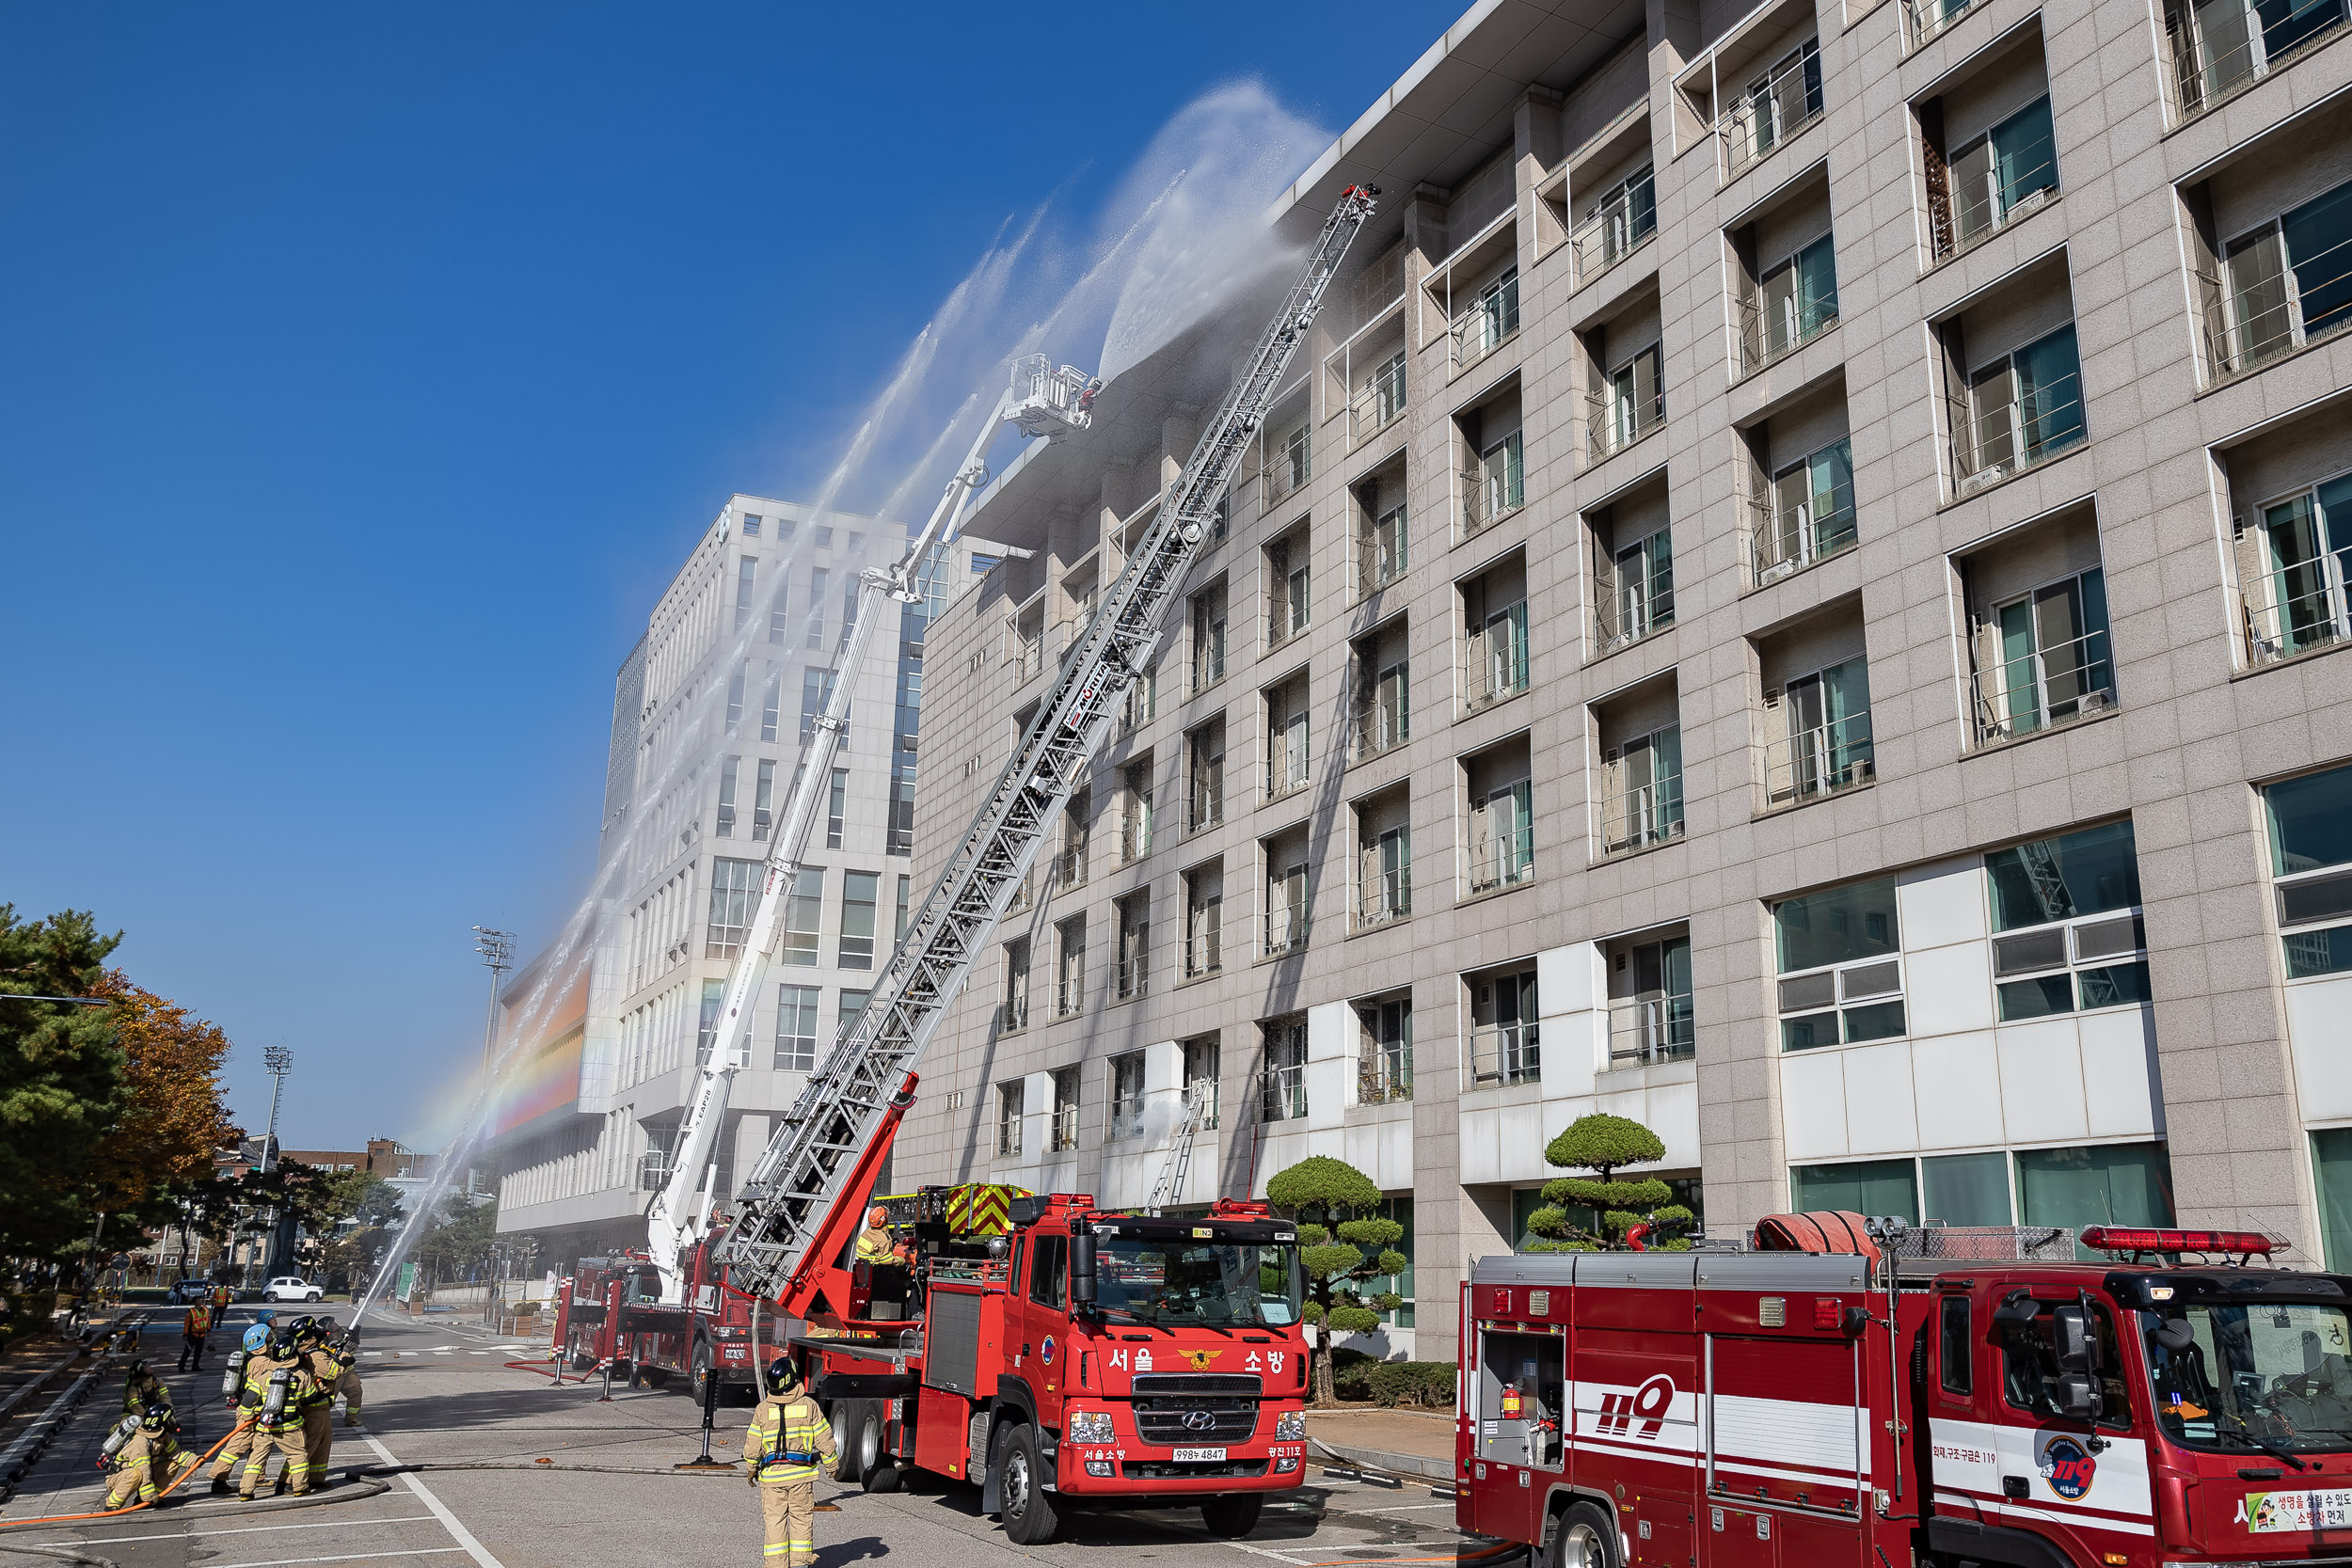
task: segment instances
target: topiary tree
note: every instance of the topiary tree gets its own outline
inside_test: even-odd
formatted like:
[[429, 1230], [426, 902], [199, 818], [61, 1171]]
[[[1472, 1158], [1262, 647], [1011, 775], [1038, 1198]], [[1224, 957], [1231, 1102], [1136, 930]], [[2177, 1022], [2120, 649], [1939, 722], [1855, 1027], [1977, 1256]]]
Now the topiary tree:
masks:
[[[1544, 1157], [1551, 1166], [1595, 1171], [1597, 1179], [1565, 1178], [1550, 1180], [1541, 1191], [1546, 1204], [1529, 1216], [1528, 1227], [1545, 1240], [1532, 1244], [1531, 1251], [1588, 1251], [1623, 1249], [1627, 1230], [1645, 1219], [1662, 1230], [1678, 1231], [1695, 1218], [1688, 1208], [1673, 1203], [1672, 1189], [1659, 1180], [1615, 1180], [1614, 1174], [1624, 1166], [1660, 1162], [1666, 1155], [1662, 1141], [1645, 1125], [1626, 1117], [1596, 1113], [1578, 1118], [1547, 1145]], [[1568, 1210], [1572, 1205], [1598, 1212], [1601, 1227], [1592, 1230], [1577, 1224]], [[1645, 1243], [1655, 1250], [1688, 1250], [1689, 1240], [1677, 1233]]]
[[1376, 1277], [1402, 1274], [1410, 1261], [1393, 1246], [1404, 1235], [1403, 1226], [1379, 1214], [1383, 1194], [1371, 1178], [1344, 1162], [1326, 1156], [1312, 1156], [1271, 1176], [1266, 1186], [1269, 1200], [1278, 1211], [1297, 1221], [1309, 1294], [1302, 1314], [1306, 1322], [1323, 1326], [1311, 1363], [1311, 1396], [1319, 1404], [1333, 1402], [1333, 1334], [1370, 1331], [1379, 1325], [1381, 1313], [1403, 1306], [1403, 1297], [1386, 1291], [1365, 1295], [1359, 1286]]

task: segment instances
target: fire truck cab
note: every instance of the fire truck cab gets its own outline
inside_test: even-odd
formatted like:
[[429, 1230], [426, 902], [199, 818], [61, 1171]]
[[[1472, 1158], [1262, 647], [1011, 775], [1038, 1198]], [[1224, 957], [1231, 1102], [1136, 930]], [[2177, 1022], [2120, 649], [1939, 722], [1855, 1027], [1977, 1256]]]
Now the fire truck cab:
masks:
[[[2112, 1257], [2077, 1261], [2072, 1234], [2054, 1230], [1994, 1258], [1917, 1255], [1967, 1245], [1959, 1232], [1893, 1238], [1887, 1255], [1741, 1252], [1538, 1254], [1480, 1259], [1464, 1292], [1457, 1519], [1469, 1530], [1540, 1547], [1539, 1561], [1586, 1568], [1741, 1568], [1984, 1563], [2037, 1568], [2152, 1568], [2352, 1558], [2352, 1279], [2241, 1264], [2269, 1248], [2259, 1235], [2091, 1227], [2082, 1246]], [[2185, 1254], [2235, 1254], [2241, 1266], [2183, 1261]]]

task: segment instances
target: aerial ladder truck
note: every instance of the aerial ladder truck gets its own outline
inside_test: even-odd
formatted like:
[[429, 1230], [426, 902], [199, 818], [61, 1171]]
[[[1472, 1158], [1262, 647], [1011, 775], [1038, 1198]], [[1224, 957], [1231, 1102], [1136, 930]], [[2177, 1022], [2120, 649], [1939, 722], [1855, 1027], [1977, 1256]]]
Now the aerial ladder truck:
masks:
[[[1303, 1480], [1307, 1349], [1300, 1322], [1304, 1284], [1295, 1227], [1261, 1202], [1220, 1199], [1206, 1215], [1179, 1218], [1104, 1211], [1087, 1195], [1057, 1194], [1014, 1201], [1009, 1236], [959, 1233], [944, 1199], [917, 1212], [912, 1264], [855, 1262], [852, 1243], [917, 1082], [915, 1068], [1109, 730], [1131, 683], [1148, 669], [1225, 495], [1377, 193], [1353, 185], [1342, 193], [1279, 307], [1095, 614], [1065, 655], [1037, 713], [893, 954], [865, 1008], [805, 1086], [738, 1193], [737, 1212], [707, 1254], [727, 1283], [786, 1323], [777, 1347], [803, 1366], [842, 1442], [841, 1478], [887, 1491], [910, 1466], [973, 1482], [1017, 1544], [1047, 1542], [1072, 1507], [1198, 1506], [1215, 1533], [1247, 1534], [1267, 1496]], [[772, 866], [760, 917], [728, 996], [714, 1056], [731, 1054], [745, 1027], [782, 888]], [[752, 1357], [770, 1353], [755, 1321]]]

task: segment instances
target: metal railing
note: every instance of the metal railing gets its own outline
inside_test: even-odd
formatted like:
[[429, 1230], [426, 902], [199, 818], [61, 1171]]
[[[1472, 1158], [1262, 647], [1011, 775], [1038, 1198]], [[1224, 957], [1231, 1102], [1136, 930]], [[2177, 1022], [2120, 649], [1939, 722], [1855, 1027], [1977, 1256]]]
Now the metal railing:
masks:
[[1304, 947], [1307, 942], [1311, 920], [1307, 911], [1278, 905], [1268, 909], [1262, 952], [1266, 957], [1279, 956]]
[[1025, 995], [1000, 1003], [997, 1011], [998, 1031], [1001, 1035], [1019, 1032], [1027, 1026], [1028, 1009], [1027, 999]]
[[1269, 759], [1265, 770], [1264, 798], [1269, 802], [1282, 799], [1307, 786], [1311, 781], [1311, 768], [1305, 747], [1286, 748], [1279, 754]]
[[1023, 1152], [1022, 1115], [1017, 1112], [1010, 1116], [1005, 1116], [1000, 1109], [997, 1128], [996, 1153], [999, 1157], [1010, 1158], [1019, 1156]]
[[1262, 476], [1263, 506], [1268, 510], [1304, 488], [1312, 479], [1311, 446], [1303, 444], [1294, 449], [1280, 449], [1274, 453]]
[[1765, 745], [1765, 784], [1768, 806], [1776, 808], [1832, 795], [1870, 783], [1875, 775], [1868, 711], [1816, 726]]
[[1687, 994], [1647, 999], [1613, 1001], [1609, 1006], [1610, 1058], [1612, 1067], [1650, 1065], [1690, 1059], [1694, 1055], [1694, 1018], [1692, 996]]
[[1923, 45], [1975, 8], [1980, 0], [1903, 0], [1903, 10], [1913, 49]]
[[2344, 0], [2293, 0], [2287, 5], [2247, 17], [2241, 24], [2244, 36], [2216, 48], [2208, 44], [2201, 24], [2187, 8], [2169, 5], [2165, 18], [2173, 68], [2171, 81], [2177, 119], [2184, 120], [2207, 113], [2337, 36], [2348, 20]]
[[1358, 707], [1352, 730], [1352, 760], [1361, 761], [1383, 753], [1410, 740], [1409, 710], [1401, 704], [1391, 705], [1375, 702]]
[[1359, 597], [1366, 596], [1403, 577], [1409, 568], [1410, 546], [1408, 528], [1405, 517], [1400, 511], [1396, 527], [1389, 538], [1383, 539], [1376, 524], [1359, 537]]
[[1074, 1150], [1078, 1145], [1079, 1108], [1075, 1102], [1057, 1105], [1051, 1114], [1049, 1149], [1055, 1153]]
[[1412, 1100], [1412, 1057], [1410, 1045], [1374, 1043], [1365, 1045], [1359, 1062], [1358, 1102], [1367, 1106]]
[[1742, 374], [1752, 374], [1801, 349], [1837, 325], [1839, 318], [1834, 292], [1824, 309], [1809, 322], [1803, 319], [1803, 303], [1793, 294], [1787, 302], [1795, 319], [1786, 322], [1787, 331], [1776, 336], [1769, 330], [1772, 325], [1764, 297], [1759, 293], [1743, 298], [1740, 303]]
[[1198, 1126], [1204, 1130], [1216, 1130], [1219, 1125], [1219, 1080], [1213, 1077], [1187, 1079], [1184, 1086], [1185, 1098], [1199, 1107]]
[[[2274, 603], [2268, 600], [2284, 573], [2265, 573], [2264, 594], [2259, 599], [2241, 583], [2241, 607], [2249, 664], [2267, 664], [2352, 639], [2352, 616], [2347, 615], [2345, 585], [2323, 579], [2307, 591], [2292, 594], [2280, 594]], [[2294, 569], [2296, 575], [2308, 578], [2320, 576], [2328, 558], [2322, 557]]]
[[1030, 875], [1025, 875], [1017, 885], [1007, 910], [1008, 915], [1026, 911], [1034, 903], [1034, 870]]
[[[2054, 156], [2003, 180], [1996, 163], [1983, 172], [1984, 188], [1979, 201], [1973, 201], [1959, 174], [1947, 168], [1949, 234], [1936, 232], [1935, 257], [1939, 263], [1967, 251], [2012, 223], [2022, 220], [2059, 194]], [[1982, 214], [1971, 227], [1972, 214]]]
[[1490, 633], [1486, 649], [1470, 657], [1466, 674], [1466, 709], [1474, 711], [1528, 689], [1530, 659], [1524, 634], [1525, 603], [1516, 607], [1519, 619], [1516, 627], [1519, 635], [1505, 638], [1499, 643]]
[[1135, 957], [1120, 960], [1117, 969], [1117, 995], [1121, 1001], [1148, 995], [1150, 975], [1148, 958]]
[[1602, 831], [1603, 855], [1626, 852], [1683, 836], [1685, 826], [1681, 774], [1676, 772], [1604, 800]]
[[2115, 698], [2108, 630], [2103, 627], [2072, 641], [2015, 657], [2004, 657], [1990, 668], [1975, 670], [1971, 677], [1973, 707], [1979, 744], [2019, 737], [2113, 710]]
[[1131, 817], [1123, 821], [1121, 834], [1121, 864], [1131, 864], [1148, 856], [1152, 847], [1152, 821], [1147, 817]]
[[1044, 641], [1041, 634], [1032, 637], [1015, 631], [1016, 646], [1013, 661], [1016, 684], [1025, 684], [1041, 673], [1044, 665]]
[[1523, 464], [1508, 463], [1490, 467], [1483, 465], [1463, 470], [1460, 476], [1462, 499], [1463, 533], [1474, 534], [1515, 514], [1524, 506], [1525, 488]]
[[1825, 512], [1810, 503], [1782, 509], [1772, 494], [1750, 498], [1754, 579], [1757, 587], [1852, 549], [1859, 542], [1851, 483], [1836, 486], [1830, 493], [1834, 505]]
[[1109, 1107], [1105, 1136], [1111, 1142], [1141, 1137], [1144, 1127], [1144, 1108], [1142, 1099], [1138, 1097], [1114, 1099]]
[[1497, 835], [1472, 841], [1470, 852], [1470, 891], [1475, 895], [1526, 882], [1534, 876], [1532, 850], [1532, 826], [1522, 827], [1506, 835]]
[[1653, 432], [1666, 418], [1662, 388], [1646, 397], [1617, 397], [1612, 388], [1587, 394], [1586, 451], [1585, 467], [1589, 468]]
[[1531, 1022], [1476, 1026], [1471, 1032], [1471, 1066], [1473, 1086], [1503, 1086], [1540, 1080], [1539, 1024]]
[[1595, 606], [1599, 651], [1604, 654], [1629, 644], [1672, 625], [1675, 619], [1675, 596], [1670, 581], [1629, 594], [1622, 584], [1616, 594], [1597, 597]]
[[1085, 984], [1084, 972], [1082, 967], [1058, 976], [1056, 993], [1056, 1019], [1065, 1019], [1074, 1016], [1082, 1010], [1085, 997]]
[[1412, 890], [1409, 872], [1400, 869], [1379, 872], [1360, 889], [1357, 915], [1357, 929], [1367, 930], [1410, 916], [1412, 911]]
[[2071, 372], [2038, 389], [2030, 405], [2021, 397], [1972, 416], [1975, 465], [1959, 485], [1963, 494], [2023, 472], [2063, 454], [2087, 441], [2078, 372]]
[[1187, 832], [1197, 832], [1221, 823], [1223, 819], [1224, 784], [1221, 767], [1214, 775], [1206, 776], [1196, 775], [1189, 792], [1187, 817]]
[[1309, 1114], [1304, 1062], [1269, 1067], [1261, 1077], [1261, 1119], [1268, 1122], [1303, 1118]]
[[1496, 288], [1484, 293], [1470, 306], [1457, 314], [1450, 325], [1454, 368], [1457, 371], [1470, 368], [1517, 337], [1520, 327], [1519, 282], [1515, 274]]
[[1815, 122], [1823, 113], [1822, 79], [1819, 53], [1805, 51], [1772, 72], [1764, 82], [1742, 95], [1718, 120], [1718, 133], [1725, 150], [1727, 177], [1735, 177]]
[[1066, 844], [1055, 859], [1055, 872], [1058, 886], [1065, 890], [1084, 885], [1089, 877], [1089, 845], [1086, 838], [1082, 837]]
[[1188, 937], [1185, 945], [1185, 972], [1188, 977], [1204, 975], [1221, 969], [1221, 928], [1213, 927], [1205, 932], [1196, 933]]
[[1618, 264], [1653, 237], [1657, 228], [1653, 178], [1645, 175], [1634, 187], [1588, 215], [1569, 235], [1578, 286], [1589, 283]]
[[1387, 429], [1405, 414], [1407, 405], [1405, 363], [1401, 356], [1383, 365], [1349, 401], [1351, 448], [1369, 440]]
[[[2297, 258], [2274, 280], [2269, 302], [2241, 314], [2245, 301], [2233, 293], [2227, 278], [2200, 271], [2208, 359], [2217, 382], [2240, 376], [2352, 327], [2352, 240], [2346, 238], [2307, 258]], [[2333, 307], [2314, 328], [2307, 319], [2307, 303], [2315, 298], [2331, 299]], [[2286, 287], [2291, 273], [2295, 287]]]

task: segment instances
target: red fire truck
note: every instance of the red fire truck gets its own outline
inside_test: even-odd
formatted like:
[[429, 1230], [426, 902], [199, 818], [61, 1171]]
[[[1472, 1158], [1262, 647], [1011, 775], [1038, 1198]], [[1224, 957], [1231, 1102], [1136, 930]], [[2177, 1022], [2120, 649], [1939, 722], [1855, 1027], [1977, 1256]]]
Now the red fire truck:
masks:
[[2039, 1568], [2153, 1568], [2352, 1559], [2352, 1278], [2267, 1267], [2272, 1242], [2257, 1233], [2092, 1227], [2082, 1233], [2083, 1262], [2066, 1231], [1907, 1229], [1847, 1216], [1780, 1216], [1760, 1227], [1762, 1243], [1851, 1249], [1542, 1254], [1481, 1259], [1462, 1292], [1463, 1369], [1457, 1412], [1458, 1522], [1468, 1529], [1536, 1547], [1535, 1560], [1579, 1568], [1816, 1568], [1980, 1563]]
[[754, 1387], [750, 1296], [724, 1284], [723, 1272], [712, 1259], [716, 1236], [693, 1244], [686, 1254], [688, 1288], [681, 1302], [663, 1304], [660, 1268], [643, 1252], [580, 1259], [574, 1275], [558, 1283], [553, 1330], [554, 1342], [574, 1368], [582, 1371], [607, 1362], [655, 1387], [666, 1386], [674, 1377], [688, 1380], [698, 1400], [714, 1370], [723, 1387]]

